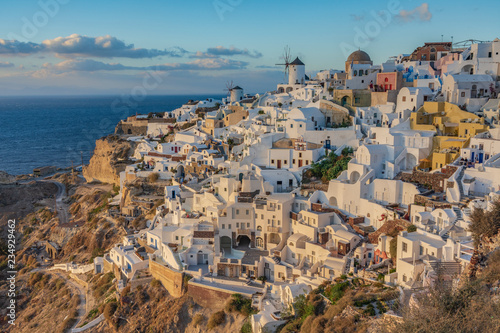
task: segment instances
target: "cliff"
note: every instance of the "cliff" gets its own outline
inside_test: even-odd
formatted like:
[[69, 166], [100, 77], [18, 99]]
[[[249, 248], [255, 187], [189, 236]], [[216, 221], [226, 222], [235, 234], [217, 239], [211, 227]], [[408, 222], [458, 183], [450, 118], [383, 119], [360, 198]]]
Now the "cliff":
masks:
[[97, 181], [105, 183], [109, 183], [119, 185], [119, 176], [120, 172], [125, 170], [126, 165], [132, 163], [132, 162], [128, 160], [130, 155], [134, 150], [134, 143], [121, 139], [115, 135], [102, 138], [96, 141], [96, 148], [88, 166], [83, 168], [83, 175], [88, 182]]

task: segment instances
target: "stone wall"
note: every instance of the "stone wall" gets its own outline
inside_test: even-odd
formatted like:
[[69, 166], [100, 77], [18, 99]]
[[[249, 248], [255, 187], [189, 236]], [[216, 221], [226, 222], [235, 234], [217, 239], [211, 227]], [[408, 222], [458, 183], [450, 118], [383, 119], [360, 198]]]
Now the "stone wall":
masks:
[[127, 120], [119, 122], [115, 129], [115, 134], [119, 134], [142, 135], [147, 135], [148, 120], [147, 119], [143, 119], [139, 120], [133, 119], [131, 119], [135, 117], [128, 117]]
[[149, 262], [149, 268], [151, 273], [154, 278], [159, 280], [162, 284], [173, 297], [181, 297], [184, 293], [184, 273], [175, 271], [155, 261], [150, 259]]
[[224, 308], [226, 301], [231, 297], [232, 293], [215, 288], [207, 286], [190, 281], [188, 284], [188, 294], [192, 297], [195, 302], [201, 306], [206, 308], [210, 308], [216, 310]]
[[436, 192], [444, 192], [447, 184], [446, 180], [454, 174], [458, 167], [450, 166], [446, 166], [446, 168], [442, 168], [441, 172], [434, 173], [430, 173], [418, 170], [414, 170], [411, 174], [407, 173], [401, 173], [395, 178], [401, 180], [405, 182], [415, 183], [428, 186]]

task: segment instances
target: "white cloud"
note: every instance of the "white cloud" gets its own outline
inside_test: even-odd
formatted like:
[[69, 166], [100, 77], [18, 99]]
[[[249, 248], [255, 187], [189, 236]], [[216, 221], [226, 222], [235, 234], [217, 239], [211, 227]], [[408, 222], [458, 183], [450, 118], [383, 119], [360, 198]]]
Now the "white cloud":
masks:
[[432, 13], [429, 11], [429, 7], [428, 3], [422, 3], [421, 5], [413, 9], [408, 11], [406, 10], [401, 10], [398, 15], [395, 16], [400, 20], [404, 22], [411, 22], [416, 20], [424, 22], [426, 21], [430, 21], [432, 17]]
[[163, 50], [155, 49], [135, 48], [133, 44], [127, 44], [123, 41], [109, 35], [97, 37], [89, 37], [75, 34], [65, 37], [58, 37], [54, 39], [46, 40], [39, 44], [29, 42], [29, 43], [22, 42], [15, 40], [8, 40], [0, 39], [0, 54], [19, 55], [25, 55], [39, 53], [53, 53], [60, 57], [70, 58], [75, 57], [90, 57], [113, 58], [117, 57], [128, 58], [152, 58], [160, 56], [181, 57], [188, 51], [178, 47]]

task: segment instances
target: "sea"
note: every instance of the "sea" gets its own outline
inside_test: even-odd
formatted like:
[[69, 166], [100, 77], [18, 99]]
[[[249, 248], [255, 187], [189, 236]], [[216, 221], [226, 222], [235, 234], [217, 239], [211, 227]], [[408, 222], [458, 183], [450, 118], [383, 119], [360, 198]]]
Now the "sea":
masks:
[[166, 95], [162, 96], [148, 96], [139, 100], [124, 96], [74, 96], [0, 97], [0, 169], [12, 175], [31, 174], [34, 168], [45, 166], [53, 166], [64, 168], [81, 164], [82, 158], [84, 165], [88, 163], [95, 147], [95, 141], [104, 136], [114, 133], [114, 129], [120, 120], [132, 115], [156, 112], [172, 111], [190, 100], [203, 100], [210, 97], [220, 99], [225, 96], [209, 95]]

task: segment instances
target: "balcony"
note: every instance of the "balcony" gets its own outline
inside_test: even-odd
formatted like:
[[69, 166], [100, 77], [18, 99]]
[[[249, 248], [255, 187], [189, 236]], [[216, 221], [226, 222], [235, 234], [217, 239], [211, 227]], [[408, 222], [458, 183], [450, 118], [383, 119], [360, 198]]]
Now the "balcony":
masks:
[[279, 227], [268, 226], [267, 228], [267, 232], [275, 233], [279, 233], [281, 232], [281, 228]]
[[245, 235], [250, 236], [251, 234], [251, 230], [249, 229], [237, 229], [238, 234], [241, 235]]

